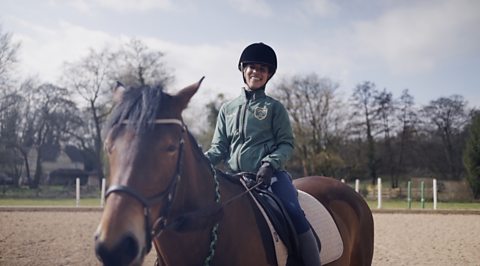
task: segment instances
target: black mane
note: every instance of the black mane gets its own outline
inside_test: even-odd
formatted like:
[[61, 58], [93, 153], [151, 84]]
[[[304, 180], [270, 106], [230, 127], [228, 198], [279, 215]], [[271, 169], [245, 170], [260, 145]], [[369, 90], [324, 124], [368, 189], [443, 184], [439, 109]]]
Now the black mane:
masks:
[[131, 87], [124, 92], [119, 102], [114, 107], [105, 126], [105, 132], [108, 132], [123, 122], [126, 122], [124, 126], [133, 128], [139, 135], [154, 127], [153, 121], [157, 118], [162, 104], [171, 96], [163, 92], [163, 87], [155, 87], [143, 86], [141, 87]]
[[[110, 132], [110, 137], [114, 140], [120, 129], [119, 125], [126, 121], [123, 125], [134, 129], [138, 135], [140, 135], [155, 127], [155, 123], [152, 123], [158, 118], [159, 112], [169, 107], [164, 105], [166, 105], [171, 97], [163, 91], [163, 87], [154, 87], [145, 86], [141, 87], [132, 87], [124, 91], [121, 99], [114, 107], [104, 128], [104, 133], [108, 134]], [[188, 130], [187, 132], [192, 144], [195, 156], [199, 159], [204, 160], [209, 164], [210, 163], [203, 153], [203, 152], [195, 138]]]

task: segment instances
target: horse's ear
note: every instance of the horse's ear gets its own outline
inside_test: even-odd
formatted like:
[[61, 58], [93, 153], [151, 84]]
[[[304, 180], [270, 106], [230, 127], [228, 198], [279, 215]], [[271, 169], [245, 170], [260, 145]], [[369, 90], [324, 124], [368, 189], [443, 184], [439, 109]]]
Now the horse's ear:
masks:
[[178, 92], [175, 96], [175, 97], [178, 101], [179, 106], [184, 110], [187, 106], [191, 98], [197, 91], [205, 77], [202, 77], [199, 81], [184, 88]]
[[116, 86], [112, 89], [113, 95], [113, 101], [116, 105], [117, 104], [122, 100], [124, 92], [126, 91], [126, 89], [121, 82], [117, 81]]

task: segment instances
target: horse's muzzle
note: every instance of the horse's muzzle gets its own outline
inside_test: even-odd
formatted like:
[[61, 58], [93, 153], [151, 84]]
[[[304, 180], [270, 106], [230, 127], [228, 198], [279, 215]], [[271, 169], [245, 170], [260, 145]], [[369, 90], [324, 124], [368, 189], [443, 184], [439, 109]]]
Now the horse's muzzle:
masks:
[[106, 243], [101, 240], [98, 235], [95, 238], [95, 251], [98, 259], [106, 266], [121, 265], [123, 266], [141, 264], [139, 263], [135, 263], [139, 253], [139, 246], [138, 242], [134, 236], [128, 234], [121, 238], [115, 245], [111, 246], [107, 246]]

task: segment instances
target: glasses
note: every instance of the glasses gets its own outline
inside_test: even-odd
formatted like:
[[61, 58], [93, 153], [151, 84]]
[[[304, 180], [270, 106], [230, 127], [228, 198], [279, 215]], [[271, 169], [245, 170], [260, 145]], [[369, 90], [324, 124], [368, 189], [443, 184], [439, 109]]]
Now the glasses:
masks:
[[260, 73], [268, 73], [269, 71], [269, 70], [268, 66], [264, 65], [256, 64], [249, 64], [247, 65], [246, 66], [246, 70], [259, 72]]

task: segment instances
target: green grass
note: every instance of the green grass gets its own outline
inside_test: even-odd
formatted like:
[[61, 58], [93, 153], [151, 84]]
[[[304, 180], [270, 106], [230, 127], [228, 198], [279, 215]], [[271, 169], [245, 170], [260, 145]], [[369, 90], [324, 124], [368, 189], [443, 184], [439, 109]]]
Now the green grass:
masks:
[[[67, 186], [41, 186], [35, 189], [31, 189], [27, 187], [10, 187], [0, 186], [0, 205], [5, 205], [1, 203], [1, 201], [5, 200], [13, 203], [25, 201], [31, 200], [34, 205], [43, 204], [40, 206], [49, 205], [48, 199], [52, 200], [52, 205], [56, 206], [66, 204], [70, 205], [72, 203], [68, 203], [70, 198], [74, 205], [76, 192], [75, 187]], [[100, 192], [98, 188], [94, 187], [82, 187], [80, 194], [82, 199], [96, 198], [100, 198]]]
[[[60, 207], [58, 206], [76, 207], [75, 192], [74, 187], [56, 186], [43, 186], [37, 189], [29, 189], [24, 187], [20, 188], [11, 188], [0, 186], [0, 206], [39, 206], [43, 207], [50, 206]], [[83, 188], [81, 192], [80, 206], [85, 207], [96, 207], [100, 206], [100, 193], [97, 187], [92, 188]], [[442, 210], [480, 210], [480, 200], [473, 202], [437, 202], [437, 209]], [[382, 203], [382, 209], [408, 209], [408, 205], [406, 199], [384, 199]], [[411, 206], [411, 210], [421, 210], [422, 206], [419, 200], [413, 200]], [[371, 209], [377, 209], [377, 200], [366, 200]], [[425, 210], [433, 210], [433, 203], [431, 199], [425, 203]]]
[[[47, 199], [39, 198], [41, 199], [25, 198], [0, 198], [0, 206], [43, 206], [41, 207], [51, 206], [60, 207], [58, 206], [75, 207], [76, 205], [76, 199]], [[78, 206], [87, 207], [100, 207], [100, 198], [81, 198]]]
[[[72, 207], [76, 206], [76, 202], [75, 198], [67, 199], [64, 198], [60, 199], [50, 199], [16, 198], [0, 198], [0, 206], [56, 206], [56, 207], [61, 206]], [[480, 210], [480, 202], [437, 202], [437, 209], [444, 210]], [[382, 203], [382, 209], [408, 209], [408, 205], [406, 200], [384, 200]], [[80, 206], [85, 207], [96, 207], [100, 206], [100, 198], [80, 198]], [[420, 201], [414, 201], [411, 205], [411, 210], [421, 210], [422, 208]], [[377, 209], [377, 201], [369, 200], [367, 202], [371, 209]], [[425, 202], [425, 209], [433, 209], [433, 202]]]
[[[480, 202], [437, 202], [437, 209], [444, 210], [480, 210]], [[406, 200], [382, 200], [382, 209], [408, 209], [408, 204]], [[412, 201], [411, 206], [411, 210], [419, 210], [423, 209], [420, 201]], [[372, 209], [377, 209], [379, 203], [375, 200], [367, 200], [368, 205]], [[433, 202], [425, 202], [424, 209], [433, 209]]]

